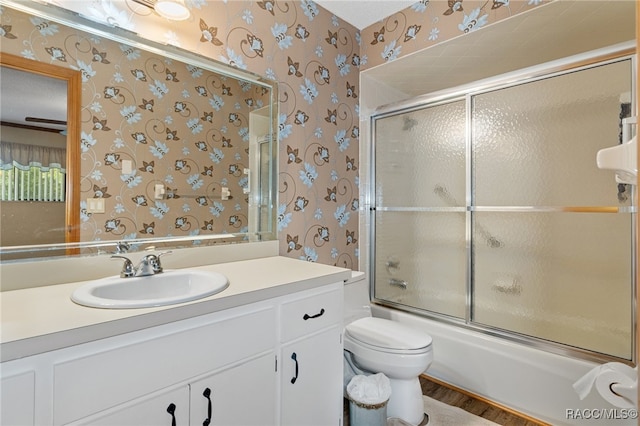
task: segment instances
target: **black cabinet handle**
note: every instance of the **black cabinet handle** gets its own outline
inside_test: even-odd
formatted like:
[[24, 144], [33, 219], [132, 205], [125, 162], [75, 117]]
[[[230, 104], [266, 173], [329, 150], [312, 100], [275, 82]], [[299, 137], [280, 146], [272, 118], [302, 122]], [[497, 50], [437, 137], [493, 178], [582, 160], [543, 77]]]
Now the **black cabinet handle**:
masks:
[[176, 405], [173, 403], [172, 403], [167, 407], [166, 411], [172, 416], [172, 421], [171, 426], [176, 426], [176, 420], [175, 415]]
[[324, 308], [322, 308], [319, 313], [314, 315], [310, 316], [307, 314], [306, 313], [303, 317], [303, 320], [305, 320], [317, 318], [323, 315], [325, 312]]
[[206, 388], [203, 393], [203, 396], [208, 400], [207, 417], [203, 422], [203, 426], [209, 426], [212, 416], [212, 404], [210, 396], [211, 396], [211, 392], [210, 388]]
[[298, 366], [297, 355], [294, 351], [294, 353], [292, 353], [291, 358], [295, 363], [295, 376], [291, 379], [291, 383], [294, 385], [298, 377]]

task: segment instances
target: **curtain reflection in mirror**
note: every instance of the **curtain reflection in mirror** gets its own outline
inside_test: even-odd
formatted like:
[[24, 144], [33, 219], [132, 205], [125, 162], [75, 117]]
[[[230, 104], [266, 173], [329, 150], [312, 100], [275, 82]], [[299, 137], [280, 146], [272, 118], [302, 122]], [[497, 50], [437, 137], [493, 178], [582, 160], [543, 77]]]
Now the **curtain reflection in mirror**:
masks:
[[0, 201], [52, 201], [65, 202], [66, 156], [66, 150], [59, 148], [7, 142], [0, 142]]

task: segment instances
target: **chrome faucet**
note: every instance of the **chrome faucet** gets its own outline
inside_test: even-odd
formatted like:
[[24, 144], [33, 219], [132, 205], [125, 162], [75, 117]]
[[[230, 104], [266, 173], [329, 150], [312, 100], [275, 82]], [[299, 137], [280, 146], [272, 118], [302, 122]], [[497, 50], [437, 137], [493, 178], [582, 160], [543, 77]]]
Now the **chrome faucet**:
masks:
[[133, 277], [135, 273], [135, 270], [132, 263], [127, 257], [119, 255], [113, 255], [112, 254], [111, 259], [118, 258], [124, 259], [124, 263], [122, 269], [120, 273], [120, 277], [122, 278], [126, 278]]
[[140, 261], [138, 265], [135, 269], [135, 273], [134, 276], [146, 276], [158, 274], [164, 272], [160, 260], [160, 256], [171, 252], [166, 252], [157, 255], [151, 254], [144, 256]]
[[130, 259], [124, 256], [118, 255], [112, 255], [111, 258], [119, 258], [124, 259], [123, 267], [120, 273], [120, 278], [141, 277], [154, 275], [164, 272], [160, 260], [161, 256], [172, 253], [169, 251], [163, 253], [145, 255], [140, 261], [138, 265], [134, 267]]

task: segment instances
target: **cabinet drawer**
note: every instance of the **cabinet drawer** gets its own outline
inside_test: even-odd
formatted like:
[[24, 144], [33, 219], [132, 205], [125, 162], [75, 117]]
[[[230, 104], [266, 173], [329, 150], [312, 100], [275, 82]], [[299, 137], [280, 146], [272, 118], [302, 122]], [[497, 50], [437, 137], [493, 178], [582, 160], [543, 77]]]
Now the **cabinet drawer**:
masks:
[[[243, 312], [238, 316], [215, 320], [175, 333], [144, 338], [144, 331], [135, 338], [125, 335], [107, 340], [124, 343], [109, 350], [103, 350], [91, 344], [80, 347], [74, 359], [54, 364], [54, 424], [63, 424], [181, 382], [188, 378], [196, 376], [270, 349], [276, 344], [276, 315], [273, 307], [251, 312]], [[139, 343], [126, 344], [132, 340]]]
[[332, 325], [338, 324], [342, 324], [343, 316], [343, 285], [341, 283], [328, 291], [306, 293], [304, 297], [282, 303], [281, 308], [281, 337], [282, 341], [288, 341]]

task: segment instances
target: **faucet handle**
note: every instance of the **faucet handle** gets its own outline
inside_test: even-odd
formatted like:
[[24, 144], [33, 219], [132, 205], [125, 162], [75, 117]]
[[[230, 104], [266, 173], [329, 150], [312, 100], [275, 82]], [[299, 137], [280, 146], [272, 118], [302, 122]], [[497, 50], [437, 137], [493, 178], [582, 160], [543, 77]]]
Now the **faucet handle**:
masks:
[[126, 278], [133, 277], [135, 273], [134, 267], [132, 262], [131, 261], [131, 260], [124, 256], [118, 255], [112, 255], [111, 257], [112, 259], [117, 258], [124, 259], [124, 262], [123, 267], [120, 273], [120, 277], [122, 278]]
[[172, 251], [165, 251], [167, 252], [160, 253], [156, 255], [152, 255], [152, 257], [150, 257], [149, 262], [151, 265], [153, 269], [154, 273], [161, 273], [163, 270], [160, 259], [161, 256], [168, 255], [172, 253]]

